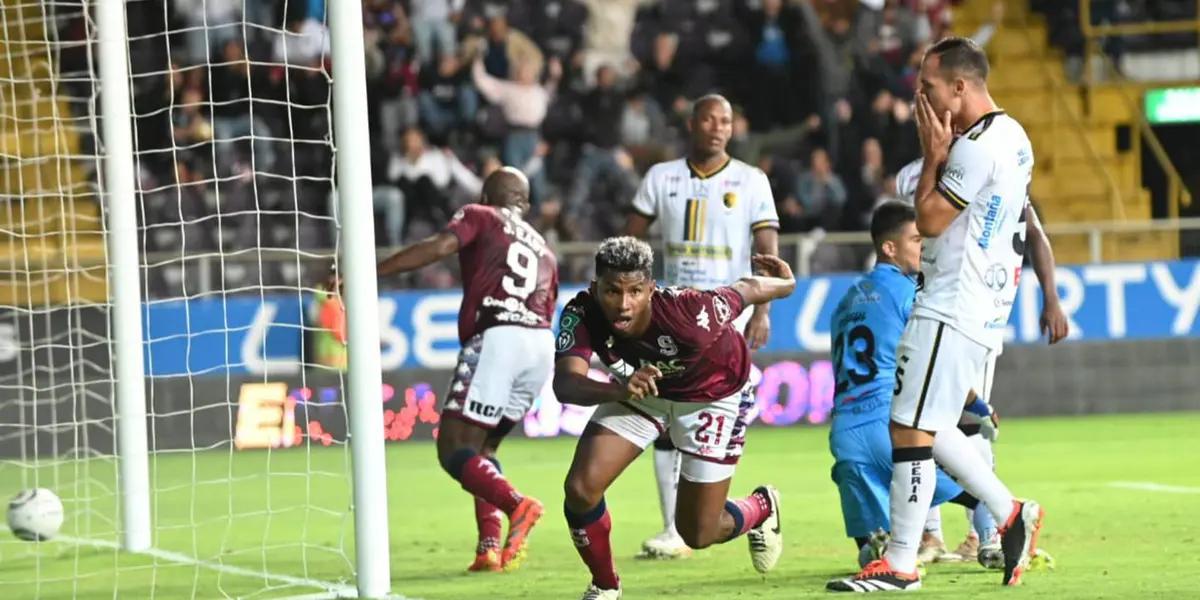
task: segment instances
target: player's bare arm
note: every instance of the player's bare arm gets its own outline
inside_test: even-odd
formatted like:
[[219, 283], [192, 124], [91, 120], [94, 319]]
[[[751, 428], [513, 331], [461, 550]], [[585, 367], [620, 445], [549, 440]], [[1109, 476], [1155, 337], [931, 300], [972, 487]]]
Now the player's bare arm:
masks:
[[[765, 345], [768, 341], [770, 332], [769, 303], [755, 304], [751, 318], [747, 323], [744, 335], [751, 349], [757, 349]], [[778, 256], [778, 230], [772, 227], [762, 227], [753, 232], [753, 249], [756, 254], [761, 255]]]
[[916, 224], [920, 234], [926, 237], [938, 237], [959, 214], [960, 209], [940, 196], [940, 192], [936, 188], [938, 173], [938, 166], [944, 163], [948, 157], [950, 144], [953, 138], [953, 128], [949, 111], [938, 116], [923, 93], [917, 93], [916, 112], [919, 136], [924, 160], [914, 199], [914, 203], [917, 214]]
[[1047, 335], [1050, 344], [1054, 344], [1066, 337], [1069, 332], [1068, 320], [1061, 306], [1056, 286], [1055, 273], [1056, 264], [1050, 242], [1032, 205], [1025, 206], [1027, 250], [1031, 253], [1031, 262], [1043, 293], [1043, 309], [1040, 318], [1040, 330]]
[[625, 400], [631, 396], [640, 399], [647, 396], [657, 395], [656, 379], [663, 376], [658, 369], [649, 365], [638, 370], [625, 385], [595, 381], [588, 377], [588, 362], [574, 355], [558, 359], [554, 372], [553, 387], [556, 397], [561, 403], [585, 406], [592, 406]]
[[787, 262], [775, 256], [760, 254], [756, 254], [752, 260], [756, 272], [760, 272], [764, 275], [757, 275], [740, 279], [731, 286], [736, 291], [741, 295], [747, 304], [760, 304], [789, 296], [794, 291], [796, 283], [793, 273]]
[[380, 263], [377, 269], [378, 275], [382, 277], [412, 271], [434, 263], [457, 252], [459, 248], [459, 240], [454, 234], [447, 232], [440, 232], [402, 249]]
[[635, 210], [630, 210], [624, 232], [625, 235], [644, 239], [653, 219]]

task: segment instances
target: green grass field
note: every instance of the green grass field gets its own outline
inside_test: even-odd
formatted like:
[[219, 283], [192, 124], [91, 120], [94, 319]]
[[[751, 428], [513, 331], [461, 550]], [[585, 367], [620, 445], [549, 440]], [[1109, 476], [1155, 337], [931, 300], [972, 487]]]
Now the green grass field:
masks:
[[[114, 479], [111, 460], [59, 465], [55, 488], [67, 504], [68, 518], [63, 534], [102, 541], [59, 541], [37, 545], [6, 538], [0, 545], [0, 598], [165, 598], [276, 597], [317, 593], [323, 590], [273, 575], [327, 582], [352, 582], [353, 523], [344, 513], [349, 501], [346, 452], [335, 448], [161, 456], [153, 463], [157, 518], [156, 547], [171, 555], [130, 556], [111, 549]], [[999, 573], [971, 565], [931, 565], [921, 594], [928, 597], [1099, 598], [1198, 597], [1191, 576], [1200, 573], [1200, 554], [1193, 552], [1200, 534], [1200, 451], [1192, 443], [1200, 426], [1200, 413], [1006, 420], [997, 450], [1000, 473], [1018, 495], [1036, 497], [1048, 510], [1041, 544], [1057, 558], [1056, 571], [1031, 573], [1020, 590], [1001, 589]], [[617, 558], [627, 598], [822, 598], [826, 579], [850, 572], [855, 565], [852, 545], [843, 537], [835, 488], [830, 481], [825, 428], [754, 429], [732, 489], [740, 495], [762, 482], [772, 482], [783, 492], [786, 551], [777, 569], [764, 579], [751, 570], [744, 540], [698, 553], [692, 560], [651, 564], [631, 559], [642, 539], [658, 530], [659, 518], [649, 460], [634, 465], [609, 493]], [[436, 466], [430, 444], [400, 444], [388, 446], [392, 570], [395, 593], [431, 600], [577, 598], [589, 579], [571, 545], [560, 511], [561, 481], [572, 452], [573, 439], [512, 440], [500, 451], [506, 472], [520, 489], [545, 501], [548, 516], [533, 535], [530, 559], [519, 573], [469, 576], [462, 571], [471, 559], [475, 537], [472, 507], [466, 496]], [[967, 528], [960, 508], [943, 509], [949, 544], [955, 545]], [[7, 462], [0, 466], [0, 493], [11, 494], [21, 487], [22, 470]], [[1113, 482], [1150, 483], [1161, 487], [1117, 487]], [[54, 469], [44, 467], [42, 484], [53, 481]], [[207, 564], [178, 564], [189, 556]]]

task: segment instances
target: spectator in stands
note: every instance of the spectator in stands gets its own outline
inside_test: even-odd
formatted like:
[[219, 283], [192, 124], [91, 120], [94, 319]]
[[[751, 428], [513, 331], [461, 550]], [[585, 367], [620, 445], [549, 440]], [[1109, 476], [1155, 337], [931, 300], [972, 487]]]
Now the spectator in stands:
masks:
[[174, 9], [182, 27], [186, 29], [187, 52], [192, 64], [203, 64], [223, 47], [226, 41], [237, 38], [241, 34], [242, 0], [207, 0], [200, 2], [193, 0], [175, 0]]
[[381, 12], [373, 19], [369, 17], [364, 30], [369, 97], [373, 117], [378, 119], [381, 142], [384, 147], [395, 151], [400, 149], [401, 134], [407, 128], [417, 123], [419, 112], [417, 96], [419, 87], [418, 74], [414, 67], [412, 41], [412, 30], [406, 15], [398, 4], [389, 9]]
[[861, 159], [854, 177], [848, 180], [849, 196], [842, 224], [846, 230], [864, 230], [868, 229], [873, 211], [885, 193], [888, 182], [888, 174], [884, 161], [883, 149], [878, 139], [872, 137], [864, 140], [861, 146]]
[[629, 153], [635, 165], [635, 170], [640, 173], [645, 172], [651, 165], [668, 160], [670, 156], [676, 154], [671, 147], [676, 142], [673, 130], [668, 127], [666, 118], [658, 104], [645, 91], [636, 89], [627, 95], [622, 115], [620, 129], [621, 144]]
[[410, 0], [412, 31], [415, 39], [416, 55], [424, 67], [432, 67], [439, 57], [453, 56], [456, 51], [457, 39], [454, 25], [460, 15], [465, 0]]
[[207, 108], [200, 87], [190, 86], [183, 90], [179, 103], [172, 107], [173, 121], [173, 145], [179, 153], [189, 157], [199, 158], [209, 156], [210, 151], [205, 143], [211, 141], [213, 136], [213, 128], [206, 114]]
[[797, 183], [797, 196], [806, 226], [827, 229], [838, 229], [841, 215], [847, 199], [847, 193], [841, 178], [833, 172], [832, 165], [827, 151], [821, 147], [816, 147], [811, 152], [808, 170], [801, 174]]
[[615, 198], [632, 198], [637, 186], [636, 174], [632, 169], [632, 160], [620, 144], [621, 124], [624, 113], [624, 94], [617, 86], [615, 69], [605, 64], [597, 70], [595, 87], [581, 101], [585, 141], [568, 196], [565, 209], [568, 215], [588, 222], [619, 212], [616, 207], [602, 206], [596, 211], [589, 210], [588, 196], [597, 186], [597, 182], [603, 180], [613, 184]]
[[[483, 60], [477, 60], [473, 67], [473, 79], [481, 95], [490, 102], [501, 108], [509, 130], [504, 139], [501, 157], [505, 164], [522, 168], [534, 157], [540, 137], [539, 130], [562, 73], [561, 65], [557, 59], [551, 59], [547, 82], [539, 84], [537, 80], [538, 64], [530, 62], [517, 62], [515, 68], [515, 80], [509, 81], [496, 78], [486, 72]], [[544, 177], [530, 177], [531, 191], [534, 200], [539, 199], [544, 183]]]
[[577, 0], [549, 0], [535, 3], [539, 7], [532, 15], [533, 26], [530, 33], [536, 43], [544, 52], [565, 62], [570, 62], [582, 48], [584, 28], [589, 18], [588, 8]]
[[438, 227], [447, 222], [457, 204], [455, 191], [466, 197], [476, 197], [481, 189], [482, 183], [478, 176], [465, 166], [451, 150], [428, 147], [423, 133], [418, 129], [410, 128], [403, 133], [403, 151], [393, 155], [388, 167], [388, 180], [399, 187], [407, 201], [404, 208], [410, 220], [423, 220]]
[[217, 144], [216, 153], [220, 170], [223, 174], [239, 156], [240, 150], [235, 150], [244, 144], [230, 142], [244, 137], [252, 150], [257, 170], [269, 171], [274, 163], [275, 151], [270, 140], [272, 133], [262, 114], [252, 114], [250, 94], [252, 87], [262, 94], [269, 84], [262, 80], [251, 83], [252, 74], [250, 63], [246, 58], [242, 42], [238, 40], [229, 40], [223, 49], [223, 64], [212, 70], [213, 131]]
[[471, 39], [466, 45], [466, 55], [471, 61], [480, 56], [488, 76], [498, 79], [519, 79], [521, 66], [531, 71], [533, 80], [539, 79], [545, 62], [542, 52], [527, 35], [510, 27], [506, 15], [500, 10], [487, 19], [486, 37], [481, 39], [477, 37]]
[[777, 156], [796, 157], [800, 156], [802, 147], [807, 139], [820, 131], [821, 119], [817, 114], [809, 115], [804, 122], [788, 127], [762, 132], [756, 132], [752, 130], [748, 117], [739, 111], [735, 111], [732, 136], [729, 145], [729, 154], [749, 164], [756, 164], [764, 156]]
[[439, 57], [436, 68], [432, 66], [421, 68], [419, 75], [418, 103], [420, 122], [430, 137], [440, 143], [445, 143], [447, 134], [454, 130], [467, 127], [472, 124], [478, 110], [479, 102], [478, 94], [469, 81], [467, 70], [457, 55], [451, 54]]
[[[815, 87], [816, 81], [810, 76], [812, 72], [805, 64], [806, 52], [801, 52], [797, 42], [801, 40], [802, 16], [795, 6], [785, 6], [783, 0], [763, 0], [761, 10], [750, 12], [745, 24], [751, 33], [753, 52], [753, 67], [751, 75], [754, 90], [747, 92], [746, 112], [756, 127], [765, 130], [795, 123], [814, 107], [810, 101], [800, 102], [804, 90]], [[767, 89], [770, 93], [760, 93]]]
[[701, 95], [694, 92], [698, 89], [707, 90], [712, 80], [711, 72], [702, 68], [693, 71], [677, 60], [678, 36], [664, 31], [655, 37], [650, 64], [642, 66], [639, 72], [639, 86], [648, 91], [652, 97], [664, 111], [678, 115], [686, 113], [691, 108], [687, 98]]
[[280, 64], [303, 67], [316, 67], [330, 52], [330, 35], [324, 23], [312, 18], [292, 19], [288, 24], [287, 30], [277, 35], [274, 44], [274, 60]]

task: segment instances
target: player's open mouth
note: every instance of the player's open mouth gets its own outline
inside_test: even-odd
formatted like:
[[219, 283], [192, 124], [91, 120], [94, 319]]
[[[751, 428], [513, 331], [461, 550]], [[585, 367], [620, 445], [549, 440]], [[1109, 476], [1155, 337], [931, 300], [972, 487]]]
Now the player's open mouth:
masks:
[[624, 316], [615, 318], [612, 322], [612, 326], [616, 329], [624, 331], [628, 329], [631, 325], [633, 321], [633, 317], [622, 317]]

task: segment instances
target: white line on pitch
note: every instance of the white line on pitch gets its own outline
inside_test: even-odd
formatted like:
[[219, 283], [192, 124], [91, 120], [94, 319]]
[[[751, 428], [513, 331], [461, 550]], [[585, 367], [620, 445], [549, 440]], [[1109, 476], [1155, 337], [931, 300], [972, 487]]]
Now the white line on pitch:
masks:
[[[196, 566], [229, 574], [263, 579], [283, 584], [323, 589], [329, 594], [323, 597], [338, 598], [357, 598], [357, 590], [352, 586], [319, 580], [265, 572], [200, 559], [176, 552], [152, 548], [144, 551], [135, 553], [153, 557], [178, 564]], [[79, 538], [72, 536], [60, 535], [54, 537], [52, 541], [76, 545], [110, 549], [120, 549], [120, 545], [112, 541], [100, 539]], [[0, 525], [6, 531], [8, 526]]]
[[1116, 481], [1107, 483], [1109, 487], [1146, 491], [1182, 494], [1200, 494], [1200, 487], [1193, 487], [1169, 485], [1150, 482], [1137, 482]]

